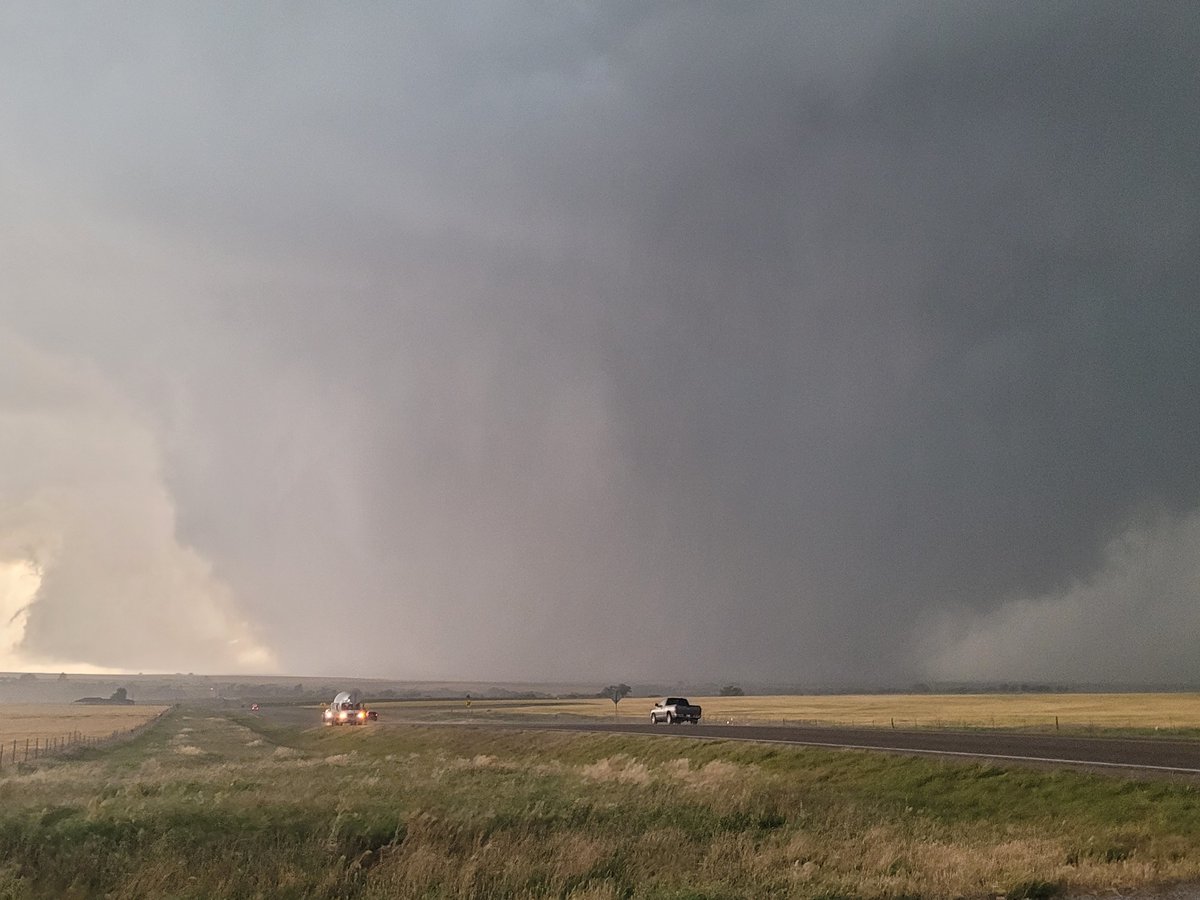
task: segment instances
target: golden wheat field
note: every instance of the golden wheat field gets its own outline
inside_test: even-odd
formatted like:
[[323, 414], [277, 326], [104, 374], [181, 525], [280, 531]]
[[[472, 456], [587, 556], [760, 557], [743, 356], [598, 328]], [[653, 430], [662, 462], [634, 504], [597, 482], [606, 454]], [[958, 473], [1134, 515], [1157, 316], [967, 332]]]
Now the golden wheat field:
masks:
[[[752, 696], [740, 697], [691, 697], [692, 702], [703, 705], [705, 724], [811, 723], [910, 727], [1025, 728], [1055, 728], [1072, 729], [1177, 729], [1200, 728], [1200, 693], [1067, 693], [1061, 694], [925, 694]], [[468, 706], [464, 700], [381, 703], [373, 705], [392, 719], [477, 718], [483, 720], [508, 717], [595, 718], [632, 722], [647, 721], [653, 698], [626, 697], [618, 706], [603, 698], [537, 701], [475, 700]]]
[[134, 728], [161, 714], [168, 707], [151, 705], [121, 706], [97, 706], [70, 704], [9, 704], [4, 707], [4, 714], [0, 719], [0, 744], [10, 744], [15, 741], [65, 737], [76, 733], [84, 737], [106, 737], [115, 732], [123, 732]]

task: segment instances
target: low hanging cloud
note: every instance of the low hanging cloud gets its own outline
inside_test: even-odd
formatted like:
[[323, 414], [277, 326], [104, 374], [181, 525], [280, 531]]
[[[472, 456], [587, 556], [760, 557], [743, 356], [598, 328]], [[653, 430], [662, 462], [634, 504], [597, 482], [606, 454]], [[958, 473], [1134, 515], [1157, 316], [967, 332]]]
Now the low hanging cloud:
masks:
[[[263, 638], [286, 671], [447, 678], [905, 683], [934, 675], [1019, 678], [1052, 655], [1037, 631], [1056, 634], [1053, 675], [1113, 679], [1200, 678], [1200, 656], [1162, 636], [1190, 594], [1188, 526], [1200, 505], [1200, 363], [1199, 18], [1191, 6], [1126, 2], [662, 5], [617, 0], [601, 4], [480, 3], [343, 7], [26, 5], [0, 35], [0, 273], [0, 320], [20, 339], [4, 361], [5, 545], [13, 596], [9, 644], [44, 657], [179, 668], [186, 649], [203, 669], [260, 664]], [[1161, 573], [1157, 588], [1131, 577], [1137, 557]], [[1125, 652], [1092, 653], [1126, 628]]]
[[158, 443], [150, 430], [92, 368], [41, 351], [7, 333], [0, 334], [0, 670], [55, 669], [108, 669], [269, 671], [275, 668], [274, 656], [240, 615], [232, 593], [200, 555], [177, 540], [174, 503], [164, 483]]
[[950, 680], [996, 680], [1180, 684], [1194, 681], [1195, 640], [1200, 626], [1200, 512], [1180, 518], [1165, 516], [1135, 525], [1108, 545], [1101, 568], [1063, 590], [1036, 597], [1016, 598], [987, 613], [968, 618], [959, 615], [931, 624], [923, 647], [930, 678]]

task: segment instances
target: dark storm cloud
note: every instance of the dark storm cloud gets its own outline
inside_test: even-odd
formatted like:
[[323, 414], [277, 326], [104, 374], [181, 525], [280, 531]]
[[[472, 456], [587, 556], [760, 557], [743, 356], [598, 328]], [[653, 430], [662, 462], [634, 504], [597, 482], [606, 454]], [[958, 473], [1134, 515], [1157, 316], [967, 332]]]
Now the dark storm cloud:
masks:
[[[933, 664], [936, 673], [970, 678], [969, 651], [981, 634], [1020, 633], [1046, 609], [1111, 610], [1112, 541], [1130, 532], [1186, 555], [1200, 484], [1192, 459], [1200, 432], [1197, 281], [1200, 16], [1184, 5], [431, 5], [403, 10], [154, 7], [118, 20], [93, 8], [19, 16], [2, 100], [20, 138], [0, 138], [22, 214], [11, 218], [25, 244], [46, 247], [68, 219], [86, 237], [55, 254], [68, 274], [51, 279], [23, 253], [26, 274], [5, 300], [13, 328], [57, 353], [88, 358], [155, 420], [183, 543], [207, 557], [285, 668], [487, 677], [734, 677], [877, 680], [914, 677], [932, 665], [911, 638], [932, 623], [963, 644]], [[1200, 677], [1185, 666], [1164, 669], [1146, 655], [1103, 677]], [[362, 625], [353, 655], [322, 637], [333, 615]], [[1084, 651], [1062, 673], [1090, 678]], [[983, 674], [995, 678], [1024, 660], [1006, 657]]]

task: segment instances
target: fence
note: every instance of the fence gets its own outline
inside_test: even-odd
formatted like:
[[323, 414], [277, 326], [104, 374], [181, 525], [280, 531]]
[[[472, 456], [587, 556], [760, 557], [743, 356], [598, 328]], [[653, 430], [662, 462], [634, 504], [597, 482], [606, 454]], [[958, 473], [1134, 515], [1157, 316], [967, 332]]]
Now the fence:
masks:
[[[1183, 720], [1167, 717], [1160, 719], [1129, 719], [1046, 714], [1041, 716], [981, 716], [972, 718], [885, 716], [851, 718], [839, 717], [808, 718], [770, 715], [714, 715], [701, 720], [706, 725], [803, 727], [820, 728], [861, 728], [944, 731], [954, 730], [967, 731], [1061, 732], [1084, 733], [1126, 732], [1138, 734], [1158, 733], [1192, 735], [1200, 728], [1195, 719]], [[643, 717], [621, 716], [619, 722], [643, 722]]]
[[77, 729], [61, 735], [43, 736], [0, 742], [0, 771], [49, 757], [58, 756], [80, 749], [106, 747], [135, 737], [154, 725], [175, 707], [169, 707], [157, 715], [131, 728], [100, 735], [86, 735]]

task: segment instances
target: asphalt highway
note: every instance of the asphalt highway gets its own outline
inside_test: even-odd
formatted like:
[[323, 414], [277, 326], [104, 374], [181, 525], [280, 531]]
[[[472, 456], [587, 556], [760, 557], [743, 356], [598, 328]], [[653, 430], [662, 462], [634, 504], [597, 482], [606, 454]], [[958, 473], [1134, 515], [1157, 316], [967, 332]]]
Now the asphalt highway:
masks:
[[[544, 723], [536, 722], [506, 723], [487, 720], [476, 722], [434, 723], [400, 719], [388, 720], [388, 711], [381, 711], [381, 720], [362, 727], [391, 728], [413, 725], [448, 727], [478, 727], [651, 735], [681, 739], [731, 740], [966, 759], [1042, 767], [1060, 767], [1142, 776], [1150, 775], [1192, 778], [1200, 776], [1200, 741], [1146, 738], [1119, 738], [980, 731], [976, 732], [838, 727], [834, 726], [660, 725], [617, 723]], [[302, 727], [319, 725], [319, 712], [311, 708], [264, 707], [259, 714], [276, 723]]]
[[1006, 732], [911, 731], [876, 728], [852, 728], [828, 726], [597, 725], [559, 726], [577, 730], [646, 734], [677, 734], [696, 738], [727, 739], [846, 749], [884, 751], [906, 754], [968, 758], [1095, 769], [1138, 770], [1200, 777], [1200, 742], [1150, 739], [1088, 737]]

